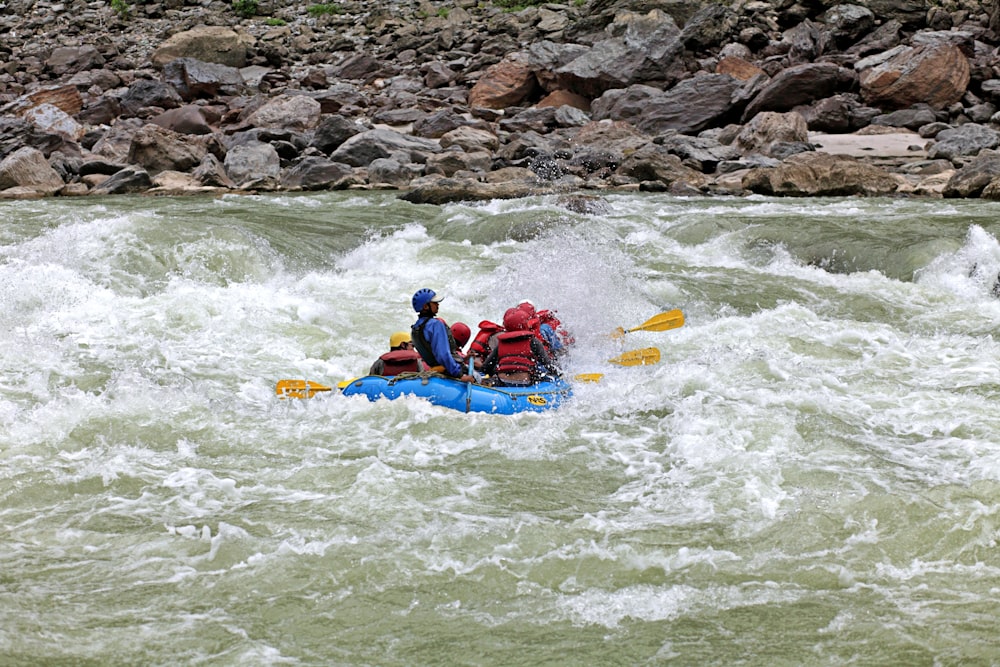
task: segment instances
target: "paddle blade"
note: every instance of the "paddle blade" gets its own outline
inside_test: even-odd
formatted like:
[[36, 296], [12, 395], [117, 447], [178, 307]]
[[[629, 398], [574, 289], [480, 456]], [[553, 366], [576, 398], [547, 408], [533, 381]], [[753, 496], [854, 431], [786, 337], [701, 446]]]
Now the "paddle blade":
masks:
[[574, 380], [581, 382], [593, 383], [597, 383], [603, 378], [603, 374], [599, 373], [582, 373], [574, 376]]
[[302, 399], [311, 398], [318, 392], [332, 391], [331, 387], [319, 383], [306, 380], [286, 380], [279, 380], [276, 386], [276, 394], [281, 398], [297, 398]]
[[681, 327], [684, 323], [684, 316], [682, 310], [677, 309], [661, 313], [648, 320], [640, 326], [627, 330], [630, 331], [665, 331]]
[[684, 322], [684, 316], [682, 311], [678, 309], [673, 310], [660, 313], [635, 328], [625, 329], [621, 327], [616, 328], [609, 336], [613, 339], [619, 339], [623, 337], [628, 333], [636, 331], [665, 331], [683, 326]]
[[609, 360], [610, 363], [626, 366], [649, 365], [659, 363], [661, 355], [658, 348], [644, 348], [627, 352], [614, 358]]

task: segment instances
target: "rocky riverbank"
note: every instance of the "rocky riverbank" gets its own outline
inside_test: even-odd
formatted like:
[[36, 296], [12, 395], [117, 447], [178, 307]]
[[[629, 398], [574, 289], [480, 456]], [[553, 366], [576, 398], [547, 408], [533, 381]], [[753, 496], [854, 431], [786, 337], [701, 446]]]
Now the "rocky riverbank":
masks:
[[510, 9], [478, 0], [349, 1], [320, 5], [174, 0], [132, 5], [123, 0], [0, 0], [0, 198], [100, 195], [395, 188], [409, 201], [431, 203], [611, 189], [661, 191], [690, 195], [889, 195], [1000, 198], [1000, 57], [994, 16], [973, 1], [930, 5], [914, 0], [867, 0], [861, 4], [743, 1], [713, 5], [667, 0], [593, 0]]

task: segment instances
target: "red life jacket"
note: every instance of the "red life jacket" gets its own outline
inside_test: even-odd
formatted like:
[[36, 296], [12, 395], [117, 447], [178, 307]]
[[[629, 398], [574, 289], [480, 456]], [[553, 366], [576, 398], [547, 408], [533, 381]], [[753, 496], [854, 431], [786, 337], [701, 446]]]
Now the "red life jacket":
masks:
[[533, 331], [510, 331], [498, 334], [497, 353], [498, 360], [497, 367], [497, 373], [508, 373], [527, 372], [533, 375], [537, 374], [537, 364], [531, 349], [531, 342], [534, 337]]
[[493, 334], [503, 331], [501, 326], [493, 322], [484, 320], [479, 323], [479, 330], [469, 347], [469, 356], [477, 356], [484, 359], [488, 356], [490, 351], [488, 341]]
[[415, 350], [394, 350], [379, 356], [384, 363], [383, 376], [394, 376], [406, 372], [411, 372], [416, 373], [422, 370], [420, 356]]

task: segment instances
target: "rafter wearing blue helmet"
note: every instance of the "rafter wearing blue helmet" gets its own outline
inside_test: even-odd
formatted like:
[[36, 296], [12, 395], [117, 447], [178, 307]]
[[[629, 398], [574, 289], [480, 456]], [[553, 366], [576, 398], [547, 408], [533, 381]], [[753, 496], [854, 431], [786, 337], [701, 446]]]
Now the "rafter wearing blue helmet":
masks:
[[412, 342], [421, 356], [430, 366], [440, 368], [449, 376], [465, 381], [473, 381], [473, 377], [465, 373], [462, 367], [455, 359], [454, 352], [458, 347], [448, 325], [437, 316], [439, 304], [443, 297], [427, 287], [417, 291], [412, 297], [411, 305], [418, 314], [418, 319], [411, 328]]

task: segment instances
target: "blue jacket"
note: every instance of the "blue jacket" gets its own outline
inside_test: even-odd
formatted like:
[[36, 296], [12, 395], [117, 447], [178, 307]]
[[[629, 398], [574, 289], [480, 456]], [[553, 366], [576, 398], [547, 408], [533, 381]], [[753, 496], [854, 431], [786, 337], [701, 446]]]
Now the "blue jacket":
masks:
[[540, 325], [540, 333], [551, 351], [554, 352], [562, 351], [563, 345], [556, 333], [550, 325], [544, 323]]
[[[437, 318], [419, 317], [412, 327], [412, 339], [416, 348], [427, 363], [433, 366], [443, 366], [446, 374], [452, 377], [461, 377], [465, 371], [452, 355], [449, 330], [443, 321]], [[421, 349], [425, 340], [429, 349]]]

